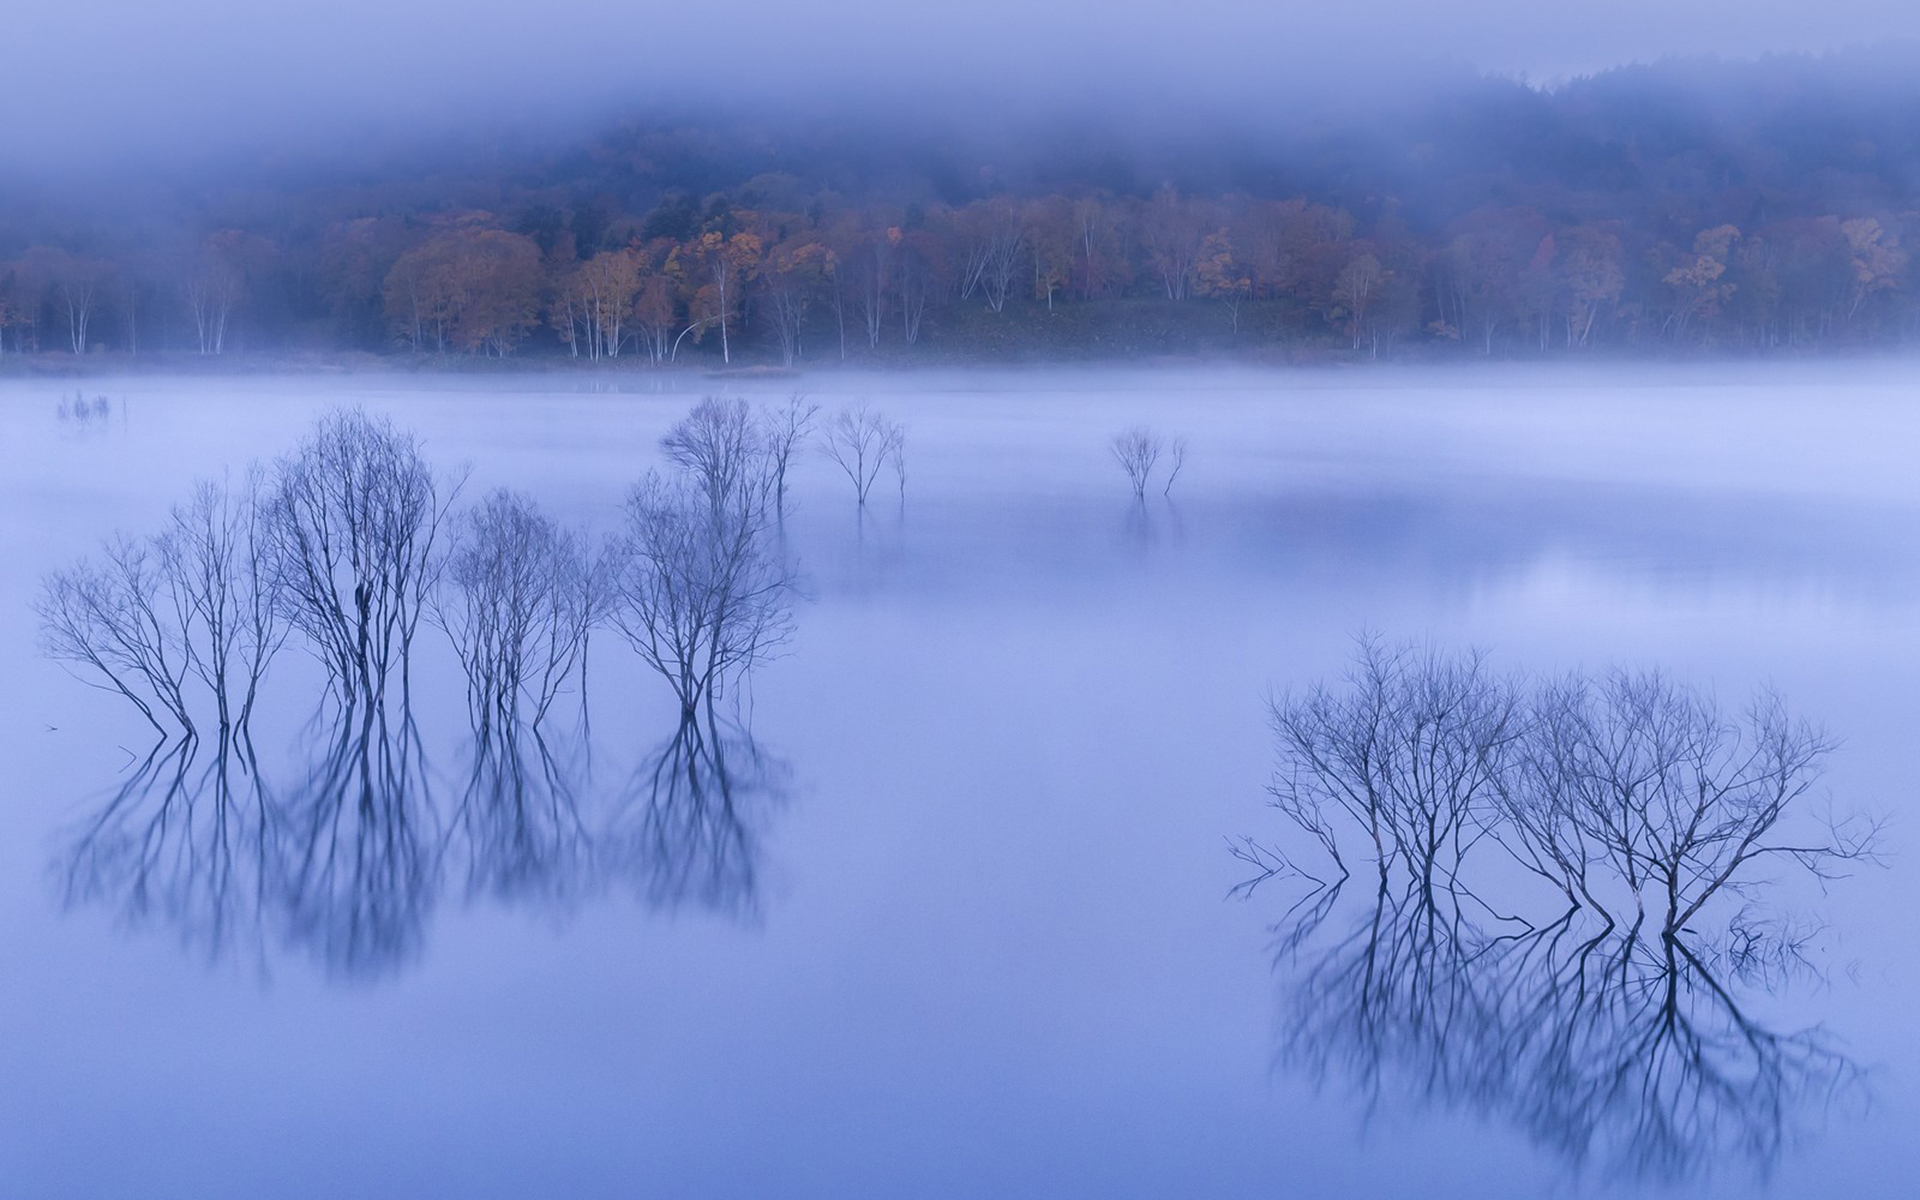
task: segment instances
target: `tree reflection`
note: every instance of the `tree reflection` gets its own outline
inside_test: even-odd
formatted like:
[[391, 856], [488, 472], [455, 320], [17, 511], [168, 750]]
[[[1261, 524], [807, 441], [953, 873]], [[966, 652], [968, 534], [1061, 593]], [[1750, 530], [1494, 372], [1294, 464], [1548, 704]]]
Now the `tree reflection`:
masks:
[[687, 715], [671, 738], [645, 758], [630, 780], [609, 832], [610, 848], [628, 885], [652, 908], [675, 908], [690, 904], [736, 914], [751, 912], [757, 903], [761, 853], [758, 839], [765, 819], [786, 795], [788, 767], [762, 749], [743, 728]]
[[1318, 889], [1277, 927], [1277, 965], [1288, 967], [1280, 1061], [1325, 1083], [1343, 1081], [1373, 1105], [1401, 1095], [1506, 1121], [1575, 1170], [1614, 1180], [1681, 1182], [1705, 1175], [1715, 1166], [1744, 1163], [1763, 1176], [1800, 1131], [1843, 1095], [1864, 1096], [1864, 1073], [1818, 1028], [1779, 1031], [1756, 1018], [1709, 956], [1683, 942], [1590, 924], [1574, 913], [1546, 928], [1490, 933], [1452, 907], [1432, 905], [1416, 887], [1397, 893], [1384, 888], [1343, 933], [1328, 934], [1340, 888]]
[[[1688, 1181], [1718, 1164], [1745, 1163], [1765, 1175], [1798, 1131], [1841, 1094], [1865, 1094], [1862, 1073], [1820, 1029], [1776, 1030], [1749, 1009], [1805, 962], [1789, 928], [1758, 924], [1787, 867], [1824, 885], [1854, 864], [1878, 862], [1878, 823], [1807, 810], [1834, 742], [1765, 691], [1738, 715], [1725, 715], [1709, 697], [1657, 672], [1600, 671], [1546, 679], [1494, 673], [1482, 656], [1363, 640], [1347, 678], [1271, 704], [1279, 763], [1269, 790], [1299, 845], [1239, 844], [1234, 852], [1266, 878], [1306, 879], [1316, 886], [1277, 927], [1277, 964], [1288, 969], [1282, 1061], [1322, 1080], [1345, 1079], [1372, 1103], [1400, 1094], [1506, 1121], [1580, 1171], [1633, 1180]], [[1343, 886], [1358, 876], [1374, 884], [1372, 906], [1341, 935], [1329, 935]]]
[[[755, 417], [744, 402], [706, 398], [660, 442], [671, 471], [650, 471], [628, 496], [626, 534], [602, 548], [543, 513], [532, 497], [501, 489], [455, 514], [462, 478], [439, 474], [416, 435], [359, 409], [330, 412], [274, 467], [200, 486], [158, 535], [111, 537], [97, 556], [47, 576], [36, 608], [44, 651], [131, 704], [162, 740], [72, 839], [60, 870], [68, 903], [114, 905], [129, 924], [162, 923], [219, 957], [251, 929], [259, 946], [301, 951], [342, 977], [383, 976], [418, 956], [434, 909], [449, 891], [510, 904], [566, 903], [595, 890], [622, 888], [656, 909], [692, 904], [740, 916], [756, 906], [762, 824], [784, 789], [785, 769], [721, 714], [756, 666], [781, 651], [793, 629], [798, 571], [779, 533], [787, 469], [815, 411], [797, 398], [779, 415]], [[589, 636], [601, 624], [616, 627], [676, 692], [680, 724], [623, 785], [595, 793], [585, 763]], [[290, 777], [263, 777], [254, 758], [253, 718], [271, 662], [294, 634], [327, 674], [326, 699], [302, 741], [310, 755]], [[465, 773], [452, 781], [431, 772], [412, 711], [415, 636], [424, 617], [444, 630], [464, 675], [472, 735]], [[578, 682], [580, 746], [557, 756], [548, 717], [570, 678]], [[880, 444], [899, 472], [897, 430]]]
[[316, 755], [292, 778], [268, 783], [234, 742], [179, 739], [150, 754], [73, 834], [59, 872], [68, 906], [110, 906], [130, 928], [166, 927], [212, 959], [273, 949], [310, 958], [338, 979], [367, 980], [389, 976], [419, 958], [437, 908], [447, 899], [562, 910], [608, 890], [627, 892], [652, 909], [694, 906], [741, 918], [757, 910], [764, 826], [785, 795], [788, 769], [740, 727], [690, 718], [614, 786], [592, 787], [584, 740], [560, 751], [528, 722], [477, 724], [464, 771], [453, 783], [431, 770], [410, 710], [348, 705], [315, 722]]
[[420, 739], [410, 711], [403, 706], [395, 719], [380, 705], [358, 713], [350, 705], [335, 723], [325, 753], [308, 768], [306, 777], [279, 797], [281, 840], [276, 892], [288, 942], [305, 949], [334, 972], [353, 977], [383, 974], [418, 954], [429, 911], [436, 897], [439, 871], [435, 811]]
[[545, 737], [526, 724], [482, 725], [474, 736], [466, 782], [452, 817], [452, 844], [464, 861], [465, 890], [469, 897], [487, 896], [504, 902], [564, 902], [587, 887], [594, 871], [596, 837], [582, 806], [577, 764], [557, 757]]
[[134, 929], [156, 923], [176, 930], [188, 946], [211, 957], [225, 956], [258, 931], [259, 901], [269, 876], [277, 815], [227, 742], [203, 756], [201, 742], [188, 738], [162, 745], [146, 757], [75, 834], [60, 876], [68, 905], [110, 905], [121, 920]]

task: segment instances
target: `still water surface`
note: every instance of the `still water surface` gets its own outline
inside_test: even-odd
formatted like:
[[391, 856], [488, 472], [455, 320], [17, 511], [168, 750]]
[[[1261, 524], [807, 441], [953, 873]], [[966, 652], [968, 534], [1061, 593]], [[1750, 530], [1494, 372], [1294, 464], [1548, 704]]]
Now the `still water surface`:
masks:
[[[1666, 369], [1638, 374], [1109, 372], [823, 375], [800, 383], [830, 408], [864, 397], [908, 426], [905, 503], [885, 476], [865, 514], [824, 459], [801, 462], [788, 535], [808, 582], [792, 644], [739, 695], [743, 731], [725, 756], [741, 800], [719, 824], [659, 798], [654, 771], [675, 752], [672, 697], [612, 635], [594, 640], [585, 731], [566, 699], [548, 747], [478, 762], [451, 656], [437, 631], [422, 631], [405, 804], [420, 817], [403, 854], [287, 899], [239, 864], [209, 884], [203, 802], [130, 873], [86, 841], [118, 795], [148, 838], [156, 793], [127, 786], [152, 738], [136, 713], [37, 655], [31, 604], [40, 580], [117, 529], [148, 532], [197, 479], [274, 457], [330, 407], [359, 403], [421, 433], [438, 464], [472, 464], [467, 495], [516, 486], [563, 520], [606, 531], [666, 429], [713, 380], [594, 386], [575, 378], [112, 379], [83, 384], [110, 412], [62, 420], [60, 383], [0, 383], [0, 664], [10, 833], [0, 845], [0, 1194], [25, 1196], [974, 1196], [1754, 1194], [1905, 1196], [1920, 1173], [1920, 1000], [1905, 833], [1920, 686], [1920, 368]], [[1837, 805], [1891, 816], [1889, 865], [1787, 902], [1820, 927], [1806, 972], [1756, 985], [1597, 949], [1617, 977], [1672, 984], [1681, 1004], [1594, 1017], [1565, 991], [1567, 946], [1426, 947], [1363, 896], [1343, 896], [1311, 946], [1284, 948], [1296, 887], [1228, 897], [1247, 872], [1228, 839], [1288, 837], [1262, 790], [1273, 764], [1265, 697], [1340, 672], [1362, 630], [1488, 648], [1503, 668], [1658, 666], [1733, 703], [1764, 682], [1843, 739], [1825, 782]], [[282, 791], [326, 787], [330, 730], [311, 720], [322, 681], [296, 645], [282, 655], [257, 732], [261, 778]], [[1135, 504], [1105, 442], [1143, 420], [1192, 445], [1173, 495]], [[1692, 1015], [1729, 1087], [1632, 1091], [1675, 1012]], [[1362, 1037], [1340, 991], [1356, 956], [1415, 981], [1378, 1004]], [[500, 796], [553, 796], [556, 778], [583, 821], [496, 821]], [[1478, 1017], [1431, 1021], [1432, 978]], [[1628, 1080], [1570, 1104], [1567, 1074]], [[1573, 1054], [1532, 1052], [1550, 1028], [1580, 1029]], [[202, 748], [183, 775], [205, 796], [211, 756]], [[1847, 1079], [1791, 1055], [1815, 1042]], [[786, 382], [727, 389], [777, 401]]]

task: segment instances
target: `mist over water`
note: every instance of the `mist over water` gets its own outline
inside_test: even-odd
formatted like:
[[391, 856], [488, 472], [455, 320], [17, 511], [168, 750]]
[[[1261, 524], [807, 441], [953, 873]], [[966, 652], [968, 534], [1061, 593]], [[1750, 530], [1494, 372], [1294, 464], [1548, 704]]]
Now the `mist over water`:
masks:
[[[1471, 1196], [1706, 1194], [1897, 1195], [1912, 1170], [1915, 975], [1904, 944], [1911, 875], [1899, 843], [1920, 650], [1911, 364], [1419, 371], [1084, 370], [844, 373], [723, 381], [678, 374], [10, 381], [0, 387], [1, 651], [16, 834], [0, 843], [0, 1016], [8, 1025], [0, 1151], [23, 1194], [572, 1195], [1160, 1195], [1201, 1192]], [[424, 624], [411, 659], [407, 720], [339, 727], [324, 662], [290, 639], [264, 680], [248, 764], [200, 747], [142, 766], [154, 733], [133, 709], [36, 653], [40, 585], [114, 531], [153, 532], [197, 481], [285, 455], [328, 413], [356, 406], [411, 433], [464, 514], [509, 487], [588, 540], [623, 529], [629, 489], [665, 460], [658, 441], [709, 392], [776, 407], [798, 388], [829, 415], [862, 402], [904, 430], [904, 486], [883, 470], [862, 509], [845, 472], [813, 449], [795, 457], [780, 544], [799, 570], [791, 635], [688, 733], [674, 689], [606, 628], [537, 729], [479, 722], [453, 641]], [[1494, 669], [1540, 676], [1653, 667], [1733, 714], [1761, 684], [1834, 737], [1816, 798], [1894, 820], [1888, 861], [1822, 887], [1777, 871], [1677, 944], [1542, 903], [1519, 871], [1473, 874], [1485, 908], [1376, 891], [1368, 862], [1332, 900], [1285, 874], [1244, 893], [1246, 838], [1326, 875], [1267, 793], [1277, 762], [1266, 702], [1343, 679], [1361, 631], [1453, 651], [1484, 647]], [[1164, 455], [1138, 497], [1109, 444], [1136, 426], [1187, 450], [1170, 488]], [[1794, 954], [1767, 960], [1728, 930], [1793, 929]]]

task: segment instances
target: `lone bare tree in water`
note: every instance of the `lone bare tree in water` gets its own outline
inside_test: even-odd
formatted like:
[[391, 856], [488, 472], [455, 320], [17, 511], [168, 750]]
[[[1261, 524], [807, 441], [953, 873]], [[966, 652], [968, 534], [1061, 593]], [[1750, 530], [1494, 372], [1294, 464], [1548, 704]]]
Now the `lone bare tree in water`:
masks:
[[1344, 688], [1319, 687], [1270, 707], [1282, 762], [1269, 788], [1277, 807], [1313, 836], [1341, 866], [1335, 819], [1341, 815], [1364, 831], [1383, 883], [1396, 863], [1427, 892], [1456, 880], [1463, 860], [1494, 813], [1498, 770], [1518, 727], [1518, 702], [1511, 684], [1489, 672], [1482, 655], [1450, 656], [1363, 639]]
[[436, 545], [449, 506], [460, 485], [439, 480], [424, 457], [418, 438], [360, 410], [341, 410], [321, 418], [305, 442], [278, 462], [266, 498], [264, 523], [278, 591], [287, 619], [306, 636], [329, 671], [342, 701], [380, 703], [395, 669], [406, 687], [408, 654], [439, 572]]
[[1815, 725], [1790, 715], [1777, 693], [1760, 691], [1737, 718], [1729, 718], [1708, 698], [1657, 672], [1637, 673], [1614, 669], [1592, 676], [1575, 675], [1540, 686], [1535, 692], [1524, 776], [1509, 787], [1504, 810], [1530, 863], [1575, 886], [1583, 900], [1615, 915], [1587, 884], [1586, 871], [1596, 866], [1627, 886], [1636, 914], [1651, 901], [1668, 935], [1683, 930], [1717, 893], [1751, 894], [1751, 871], [1769, 861], [1790, 862], [1821, 879], [1832, 878], [1854, 862], [1877, 860], [1878, 826], [1875, 822], [1821, 820], [1802, 813], [1836, 743]]
[[662, 441], [678, 471], [649, 473], [628, 495], [626, 529], [611, 576], [610, 620], [652, 668], [670, 682], [685, 714], [712, 707], [727, 683], [773, 653], [789, 637], [796, 580], [794, 569], [779, 547], [776, 532], [777, 481], [763, 440], [754, 437], [744, 408], [704, 402]]
[[1163, 442], [1159, 435], [1144, 426], [1136, 426], [1115, 436], [1109, 444], [1111, 454], [1127, 476], [1136, 498], [1144, 500], [1153, 470], [1163, 451]]
[[821, 451], [848, 475], [856, 491], [857, 503], [864, 506], [873, 483], [884, 466], [893, 462], [904, 492], [904, 429], [863, 402], [853, 408], [841, 410], [825, 427], [821, 441]]

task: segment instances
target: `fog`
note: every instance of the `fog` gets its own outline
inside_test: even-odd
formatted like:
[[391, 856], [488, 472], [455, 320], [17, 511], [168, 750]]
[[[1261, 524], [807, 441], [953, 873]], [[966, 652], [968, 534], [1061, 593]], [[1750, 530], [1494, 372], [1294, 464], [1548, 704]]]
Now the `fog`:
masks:
[[1503, 0], [1461, 6], [1370, 0], [1340, 6], [1256, 5], [1218, 0], [1179, 5], [1068, 0], [1037, 7], [1005, 0], [941, 7], [844, 0], [815, 5], [664, 6], [590, 0], [561, 7], [443, 0], [287, 6], [232, 0], [83, 0], [10, 13], [3, 60], [10, 93], [33, 98], [30, 118], [10, 130], [6, 152], [15, 163], [94, 171], [130, 157], [154, 165], [229, 149], [280, 155], [380, 138], [419, 139], [456, 131], [543, 131], [649, 105], [776, 107], [785, 112], [840, 92], [885, 108], [933, 99], [959, 113], [1009, 114], [1064, 107], [1276, 96], [1362, 106], [1405, 89], [1425, 71], [1458, 65], [1546, 82], [1660, 56], [1814, 51], [1920, 35], [1920, 13], [1888, 0], [1844, 0], [1815, 7], [1779, 0], [1679, 4], [1640, 0], [1580, 9]]
[[[663, 372], [25, 379], [0, 381], [0, 656], [12, 832], [0, 841], [0, 1018], [19, 1034], [1, 1047], [0, 1154], [24, 1195], [63, 1196], [696, 1196], [1165, 1197], [1194, 1191], [1485, 1198], [1707, 1196], [1896, 1196], [1917, 1167], [1911, 863], [1902, 852], [1818, 879], [1819, 858], [1741, 872], [1672, 939], [1658, 888], [1637, 931], [1633, 888], [1595, 860], [1578, 911], [1501, 846], [1538, 835], [1527, 745], [1507, 761], [1510, 813], [1442, 861], [1451, 880], [1402, 896], [1423, 855], [1374, 863], [1362, 825], [1332, 831], [1354, 882], [1295, 905], [1333, 867], [1270, 785], [1315, 782], [1271, 725], [1274, 701], [1352, 698], [1356, 632], [1434, 648], [1384, 683], [1385, 710], [1483, 648], [1487, 678], [1543, 686], [1652, 670], [1682, 719], [1715, 705], [1733, 737], [1759, 687], [1832, 739], [1789, 822], [1908, 817], [1920, 562], [1914, 548], [1915, 365], [1883, 363], [1561, 369], [812, 371], [795, 380]], [[303, 590], [244, 733], [221, 729], [205, 682], [185, 680], [199, 741], [156, 729], [49, 635], [43, 621], [79, 562], [203, 562], [196, 480], [268, 498], [257, 531], [234, 524], [237, 564], [258, 532], [285, 566], [289, 531], [325, 514], [300, 485], [386, 445], [389, 482], [431, 472], [452, 558], [414, 638], [380, 678], [329, 653]], [[515, 525], [554, 552], [632, 531], [680, 463], [700, 398], [720, 388], [762, 414], [804, 389], [820, 407], [765, 547], [799, 569], [768, 653], [731, 671], [697, 723], [617, 602], [541, 719], [546, 686], [489, 694], [543, 633], [478, 662], [475, 635], [526, 607], [488, 608], [494, 531]], [[826, 448], [836, 415], [863, 404], [904, 429], [904, 477], [886, 467], [864, 505]], [[1111, 449], [1134, 426], [1188, 445], [1136, 491]], [[1558, 711], [1644, 746], [1649, 729], [1599, 701]], [[209, 644], [191, 604], [153, 610], [167, 647]], [[384, 503], [355, 546], [384, 556], [409, 518]], [[1239, 850], [1295, 865], [1252, 888]], [[241, 631], [231, 686], [248, 691], [251, 633]], [[381, 580], [351, 601], [382, 612]], [[1429, 727], [1444, 756], [1459, 724]]]

